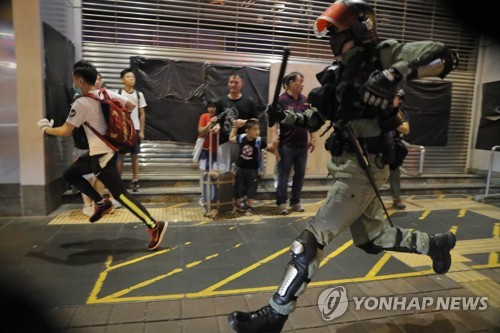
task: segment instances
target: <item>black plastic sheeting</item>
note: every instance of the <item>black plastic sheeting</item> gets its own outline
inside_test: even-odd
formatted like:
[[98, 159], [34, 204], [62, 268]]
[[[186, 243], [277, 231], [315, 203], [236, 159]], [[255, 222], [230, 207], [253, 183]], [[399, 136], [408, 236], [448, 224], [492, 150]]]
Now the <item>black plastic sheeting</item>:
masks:
[[496, 81], [483, 84], [483, 94], [482, 103], [481, 118], [477, 136], [476, 149], [490, 150], [493, 146], [500, 145], [500, 81]]
[[137, 57], [130, 57], [131, 67], [136, 76], [136, 89], [143, 93], [148, 104], [146, 108], [146, 115], [145, 138], [149, 140], [156, 140], [195, 143], [197, 136], [197, 126], [200, 115], [206, 112], [206, 101], [215, 100], [228, 93], [227, 83], [230, 76], [238, 73], [244, 81], [243, 94], [250, 97], [255, 101], [262, 120], [260, 125], [265, 126], [263, 112], [268, 102], [269, 76], [269, 68], [217, 65], [208, 63], [183, 61], [168, 59], [160, 59]]
[[66, 38], [48, 24], [43, 23], [44, 46], [45, 64], [45, 76], [44, 81], [45, 89], [46, 115], [47, 119], [54, 119], [54, 126], [59, 126], [63, 124], [67, 118], [73, 94], [72, 83], [72, 74], [74, 59], [74, 47], [71, 41]]
[[410, 125], [410, 134], [404, 137], [407, 142], [417, 145], [430, 146], [446, 146], [448, 139], [448, 130], [450, 118], [452, 90], [452, 86], [451, 82], [441, 81], [413, 81], [406, 84], [403, 88], [406, 93], [402, 108], [408, 117]]

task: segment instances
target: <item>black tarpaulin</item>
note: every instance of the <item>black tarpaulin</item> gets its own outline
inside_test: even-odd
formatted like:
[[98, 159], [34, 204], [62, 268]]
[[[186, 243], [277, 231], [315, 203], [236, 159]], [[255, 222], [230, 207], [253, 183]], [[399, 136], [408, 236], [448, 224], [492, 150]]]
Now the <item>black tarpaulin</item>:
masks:
[[476, 149], [491, 150], [492, 146], [500, 145], [500, 81], [496, 81], [483, 84], [483, 93], [480, 125], [478, 131], [476, 145]]
[[166, 59], [148, 59], [140, 57], [131, 57], [131, 66], [136, 76], [136, 89], [144, 93], [147, 102], [145, 136], [147, 140], [169, 140], [179, 142], [195, 142], [197, 135], [197, 126], [200, 115], [206, 112], [206, 101], [215, 100], [228, 93], [227, 83], [230, 76], [236, 74], [240, 75], [244, 81], [243, 94], [252, 98], [256, 103], [259, 110], [264, 110], [268, 97], [269, 68], [262, 68], [238, 66], [214, 65], [208, 63], [181, 61]]
[[432, 146], [447, 146], [448, 131], [451, 107], [452, 86], [451, 82], [439, 81], [413, 81], [406, 84], [403, 88], [406, 93], [402, 108], [409, 118], [410, 127], [410, 131], [409, 135], [405, 136], [405, 140], [415, 145]]
[[45, 63], [45, 73], [44, 82], [45, 89], [46, 117], [49, 119], [54, 119], [54, 126], [61, 126], [65, 121], [67, 117], [72, 99], [73, 93], [71, 76], [73, 67], [74, 57], [74, 48], [72, 43], [48, 24], [43, 22], [44, 47]]

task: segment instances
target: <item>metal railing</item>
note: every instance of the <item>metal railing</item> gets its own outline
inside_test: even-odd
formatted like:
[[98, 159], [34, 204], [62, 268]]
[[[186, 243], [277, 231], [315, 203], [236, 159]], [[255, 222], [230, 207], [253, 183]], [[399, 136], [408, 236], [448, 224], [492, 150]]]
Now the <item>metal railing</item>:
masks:
[[488, 171], [487, 179], [486, 184], [485, 197], [488, 197], [490, 188], [491, 177], [492, 171], [494, 164], [494, 155], [495, 151], [500, 149], [500, 146], [495, 146], [491, 148], [490, 157], [490, 165]]
[[414, 145], [413, 145], [409, 143], [404, 140], [402, 140], [403, 144], [408, 148], [413, 147], [417, 148], [420, 150], [419, 163], [419, 170], [418, 174], [419, 176], [423, 174], [423, 169], [424, 165], [425, 157], [426, 150], [424, 146]]

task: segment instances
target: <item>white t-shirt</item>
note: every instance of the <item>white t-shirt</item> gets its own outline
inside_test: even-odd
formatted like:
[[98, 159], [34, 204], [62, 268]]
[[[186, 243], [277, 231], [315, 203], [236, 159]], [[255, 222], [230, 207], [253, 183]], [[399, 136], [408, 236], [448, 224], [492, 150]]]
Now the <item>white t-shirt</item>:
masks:
[[[80, 97], [74, 101], [66, 121], [70, 124], [76, 127], [84, 126], [84, 128], [89, 145], [89, 155], [94, 156], [92, 155], [104, 154], [112, 152], [114, 151], [109, 147], [89, 128], [83, 125], [86, 121], [98, 132], [103, 135], [106, 133], [107, 127], [107, 123], [101, 110], [99, 102], [89, 97]], [[129, 99], [114, 92], [107, 90], [107, 91], [111, 98], [117, 98], [124, 106]], [[94, 95], [98, 96], [98, 89], [88, 92]]]
[[147, 106], [147, 103], [142, 92], [138, 92], [139, 96], [139, 102], [137, 97], [137, 93], [135, 89], [130, 93], [129, 93], [123, 89], [121, 91], [121, 95], [128, 98], [128, 99], [132, 102], [137, 106], [135, 107], [131, 114], [131, 118], [134, 124], [135, 129], [138, 131], [142, 128], [141, 127], [139, 115], [139, 108], [143, 108]]

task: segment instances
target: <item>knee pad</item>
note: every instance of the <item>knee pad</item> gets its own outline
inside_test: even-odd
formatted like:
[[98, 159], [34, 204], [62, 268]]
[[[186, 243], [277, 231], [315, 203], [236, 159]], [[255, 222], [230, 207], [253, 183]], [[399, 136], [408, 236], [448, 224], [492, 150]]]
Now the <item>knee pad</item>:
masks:
[[288, 265], [278, 290], [273, 296], [273, 300], [278, 304], [286, 304], [296, 299], [299, 293], [310, 281], [310, 277], [309, 266], [313, 263], [319, 249], [324, 248], [316, 240], [315, 236], [309, 230], [304, 230], [294, 242], [290, 245], [290, 252], [292, 259]]

